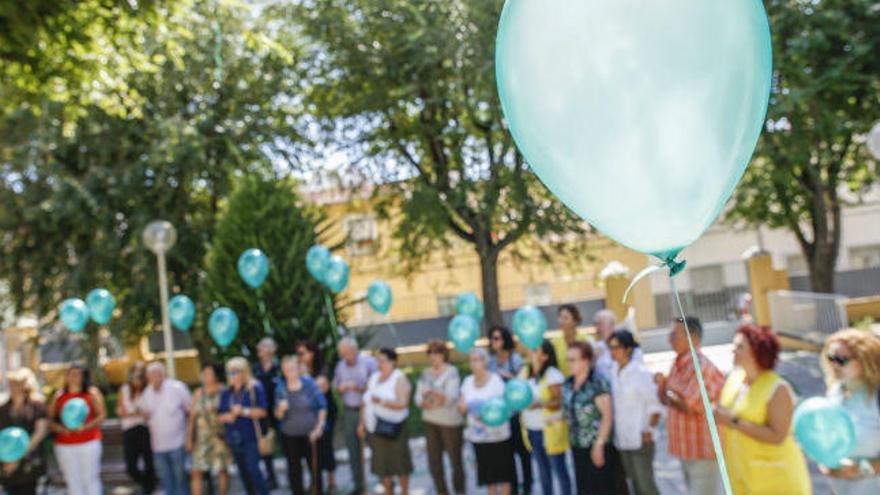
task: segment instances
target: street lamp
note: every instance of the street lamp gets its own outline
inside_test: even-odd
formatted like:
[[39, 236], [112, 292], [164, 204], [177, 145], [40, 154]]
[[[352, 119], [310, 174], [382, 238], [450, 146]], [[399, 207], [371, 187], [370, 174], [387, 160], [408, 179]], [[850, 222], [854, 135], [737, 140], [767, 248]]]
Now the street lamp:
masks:
[[173, 344], [168, 309], [169, 298], [168, 293], [165, 254], [175, 243], [177, 235], [174, 227], [170, 222], [162, 220], [156, 220], [147, 225], [143, 234], [143, 241], [147, 248], [157, 255], [161, 313], [166, 359], [166, 365], [168, 376], [176, 379], [175, 365], [173, 355]]

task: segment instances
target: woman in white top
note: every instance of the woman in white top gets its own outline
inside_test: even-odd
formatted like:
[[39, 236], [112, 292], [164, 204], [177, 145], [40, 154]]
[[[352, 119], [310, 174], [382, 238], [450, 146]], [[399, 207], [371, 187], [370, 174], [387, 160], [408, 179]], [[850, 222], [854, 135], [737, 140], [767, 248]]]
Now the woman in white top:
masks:
[[416, 403], [422, 410], [422, 420], [426, 440], [430, 472], [438, 495], [445, 495], [449, 493], [447, 489], [443, 458], [444, 450], [449, 457], [453, 473], [452, 477], [454, 493], [463, 494], [465, 490], [464, 476], [462, 462], [462, 432], [463, 418], [457, 407], [460, 391], [460, 378], [456, 368], [448, 364], [449, 350], [445, 342], [433, 339], [426, 347], [430, 366], [423, 370], [416, 388]]
[[469, 353], [469, 363], [472, 373], [462, 383], [459, 409], [462, 414], [467, 414], [467, 426], [464, 433], [465, 439], [473, 444], [477, 462], [478, 484], [482, 486], [488, 486], [489, 495], [507, 495], [511, 493], [512, 484], [516, 478], [510, 427], [509, 422], [493, 427], [487, 426], [480, 420], [479, 411], [483, 402], [496, 397], [503, 397], [505, 385], [500, 376], [488, 371], [489, 355], [485, 350], [477, 348]]
[[[146, 421], [135, 405], [137, 399], [146, 387], [146, 368], [143, 362], [137, 361], [129, 369], [127, 382], [120, 387], [119, 396], [116, 408], [116, 413], [119, 418], [123, 432], [123, 446], [127, 472], [133, 481], [140, 485], [143, 493], [149, 494], [153, 492], [157, 485], [157, 477], [154, 469], [149, 430]], [[143, 468], [139, 467], [142, 460]]]
[[405, 375], [396, 367], [397, 353], [391, 348], [382, 348], [377, 352], [378, 371], [372, 374], [368, 381], [358, 432], [362, 437], [369, 432], [369, 444], [372, 452], [371, 467], [372, 473], [381, 478], [386, 493], [393, 493], [393, 477], [398, 476], [402, 495], [407, 495], [409, 476], [413, 469], [406, 428], [406, 423], [409, 413], [409, 405], [412, 387]]
[[614, 443], [620, 454], [626, 475], [633, 483], [637, 495], [658, 495], [653, 472], [654, 446], [656, 426], [659, 421], [662, 407], [658, 399], [653, 373], [645, 367], [641, 359], [633, 358], [637, 345], [631, 332], [624, 330], [614, 331], [609, 340], [609, 347], [613, 363], [611, 377], [614, 431]]

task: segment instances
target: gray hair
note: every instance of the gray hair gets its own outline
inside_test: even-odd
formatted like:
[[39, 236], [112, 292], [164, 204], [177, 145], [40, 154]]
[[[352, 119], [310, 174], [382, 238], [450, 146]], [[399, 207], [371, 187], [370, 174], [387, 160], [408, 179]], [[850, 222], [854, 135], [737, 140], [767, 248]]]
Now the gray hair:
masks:
[[264, 349], [269, 350], [272, 352], [276, 352], [277, 348], [277, 343], [270, 337], [266, 337], [261, 339], [257, 345], [257, 349]]
[[338, 344], [339, 347], [349, 347], [356, 351], [360, 349], [357, 342], [353, 337], [346, 336], [341, 339]]
[[149, 364], [146, 369], [147, 373], [153, 372], [156, 371], [161, 372], [164, 376], [165, 374], [165, 366], [162, 362], [158, 361]]
[[489, 360], [489, 353], [485, 349], [481, 348], [474, 348], [469, 352], [469, 356], [475, 356], [482, 360], [484, 363], [488, 364]]
[[594, 322], [601, 321], [609, 321], [612, 325], [616, 325], [617, 321], [617, 317], [613, 311], [609, 309], [601, 309], [595, 313], [594, 318]]

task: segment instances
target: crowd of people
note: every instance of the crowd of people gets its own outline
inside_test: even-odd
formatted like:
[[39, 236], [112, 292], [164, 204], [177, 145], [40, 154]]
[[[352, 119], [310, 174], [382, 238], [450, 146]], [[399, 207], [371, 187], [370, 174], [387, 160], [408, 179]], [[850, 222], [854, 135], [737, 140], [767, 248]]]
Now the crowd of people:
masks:
[[[353, 338], [343, 338], [338, 345], [339, 362], [330, 367], [314, 342], [300, 342], [293, 353], [278, 357], [277, 344], [268, 337], [259, 343], [254, 365], [241, 357], [202, 365], [200, 386], [193, 391], [179, 381], [167, 377], [162, 363], [134, 364], [119, 392], [115, 411], [121, 422], [127, 472], [147, 495], [160, 487], [165, 495], [201, 494], [209, 483], [214, 494], [230, 493], [229, 469], [234, 463], [248, 495], [265, 495], [278, 486], [272, 460], [277, 445], [286, 457], [289, 490], [295, 494], [335, 493], [334, 431], [340, 421], [355, 495], [366, 492], [364, 447], [370, 446], [369, 470], [383, 483], [385, 493], [407, 493], [413, 467], [408, 428], [413, 403], [420, 410], [431, 476], [437, 494], [465, 494], [469, 475], [492, 495], [529, 494], [537, 480], [542, 494], [659, 494], [653, 464], [659, 424], [665, 419], [669, 455], [679, 459], [689, 495], [720, 493], [721, 482], [689, 341], [693, 343], [724, 450], [734, 494], [810, 494], [812, 489], [806, 461], [791, 432], [796, 398], [792, 388], [775, 370], [781, 346], [771, 330], [747, 322], [737, 328], [733, 341], [735, 369], [726, 377], [701, 350], [703, 327], [695, 317], [674, 320], [668, 339], [677, 356], [668, 374], [654, 374], [646, 366], [635, 335], [618, 325], [613, 313], [605, 309], [594, 315], [594, 340], [577, 331], [582, 319], [577, 307], [567, 305], [558, 309], [559, 337], [546, 341], [525, 356], [519, 353], [510, 330], [500, 326], [489, 329], [489, 349], [476, 348], [469, 352], [466, 369], [451, 364], [448, 344], [438, 340], [427, 344], [427, 364], [414, 385], [398, 367], [394, 349], [382, 348], [372, 356], [361, 352]], [[108, 416], [104, 399], [85, 366], [72, 365], [62, 386], [45, 402], [33, 372], [23, 367], [9, 374], [9, 400], [0, 407], [0, 427], [20, 426], [31, 434], [27, 452], [20, 461], [1, 465], [0, 481], [8, 494], [34, 494], [47, 463], [41, 446], [50, 436], [54, 441], [54, 454], [70, 495], [101, 494], [102, 421]], [[837, 468], [819, 466], [839, 495], [880, 494], [880, 339], [867, 332], [847, 329], [828, 337], [820, 359], [827, 383], [827, 396], [850, 413], [856, 429], [857, 447]], [[522, 378], [532, 390], [532, 405], [501, 424], [489, 426], [481, 421], [480, 404], [504, 395], [506, 381]], [[59, 412], [75, 397], [86, 401], [89, 411], [84, 423], [73, 431], [64, 425]], [[466, 466], [466, 443], [474, 450], [475, 467]], [[448, 483], [445, 458], [452, 472]]]

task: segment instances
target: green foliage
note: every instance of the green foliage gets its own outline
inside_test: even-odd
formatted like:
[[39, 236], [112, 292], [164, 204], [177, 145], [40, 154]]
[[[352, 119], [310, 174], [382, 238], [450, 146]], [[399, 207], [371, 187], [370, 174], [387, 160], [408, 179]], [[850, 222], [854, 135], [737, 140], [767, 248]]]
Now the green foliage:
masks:
[[454, 238], [470, 243], [480, 256], [487, 323], [501, 322], [495, 265], [501, 252], [528, 248], [530, 260], [537, 254], [556, 261], [574, 253], [583, 256], [583, 246], [571, 241], [583, 239], [584, 224], [549, 193], [525, 164], [504, 124], [494, 78], [494, 36], [503, 0], [430, 0], [415, 2], [404, 0], [330, 0], [318, 2], [300, 2], [292, 8], [293, 18], [314, 43], [308, 59], [310, 79], [307, 107], [324, 125], [330, 146], [342, 149], [354, 160], [348, 172], [360, 175], [369, 185], [383, 184], [374, 190], [380, 213], [394, 222], [394, 238], [403, 262], [400, 270], [411, 273], [433, 254], [449, 247]]
[[766, 130], [760, 140], [756, 154], [735, 196], [735, 205], [730, 217], [734, 221], [789, 229], [797, 238], [810, 268], [812, 289], [826, 293], [833, 290], [833, 273], [840, 246], [842, 208], [849, 198], [868, 187], [877, 179], [878, 163], [869, 156], [863, 137], [880, 117], [880, 20], [880, 9], [873, 0], [824, 0], [820, 2], [771, 0], [766, 3], [773, 36], [774, 78]]
[[[241, 178], [223, 209], [205, 261], [206, 271], [204, 289], [198, 298], [202, 321], [207, 321], [209, 312], [220, 306], [228, 306], [236, 312], [240, 322], [239, 337], [226, 349], [225, 354], [237, 355], [243, 347], [253, 354], [258, 341], [267, 335], [264, 329], [264, 319], [282, 354], [293, 353], [296, 342], [302, 339], [314, 340], [323, 350], [334, 351], [336, 334], [332, 326], [325, 294], [330, 294], [305, 269], [305, 253], [316, 241], [319, 218], [315, 211], [301, 207], [292, 181], [270, 180], [251, 175]], [[242, 252], [253, 247], [261, 249], [269, 258], [271, 267], [268, 278], [256, 291], [243, 282], [237, 272], [237, 260]], [[202, 349], [212, 348], [213, 353], [222, 356], [224, 352], [211, 345], [204, 345], [210, 340], [204, 324], [195, 336]]]

